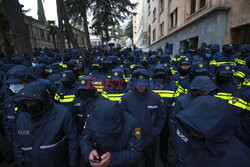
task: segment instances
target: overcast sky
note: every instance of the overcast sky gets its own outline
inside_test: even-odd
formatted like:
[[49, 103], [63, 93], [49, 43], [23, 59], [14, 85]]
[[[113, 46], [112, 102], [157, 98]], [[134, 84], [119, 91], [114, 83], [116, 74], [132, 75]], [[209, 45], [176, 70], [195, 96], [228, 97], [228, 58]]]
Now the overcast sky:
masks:
[[[57, 25], [57, 15], [56, 0], [43, 0], [44, 4], [43, 2], [45, 12], [46, 20], [55, 20]], [[19, 0], [19, 3], [25, 6], [24, 7], [23, 9], [28, 10], [26, 9], [31, 9], [30, 12], [26, 13], [26, 15], [31, 16], [36, 19], [38, 19], [37, 12], [37, 0]], [[122, 23], [121, 24], [122, 28], [123, 27], [124, 29], [128, 22], [128, 20], [127, 20]], [[93, 17], [89, 16], [88, 18], [89, 18], [88, 20], [91, 24], [91, 19], [89, 19]], [[136, 0], [131, 0], [131, 2], [136, 2]]]

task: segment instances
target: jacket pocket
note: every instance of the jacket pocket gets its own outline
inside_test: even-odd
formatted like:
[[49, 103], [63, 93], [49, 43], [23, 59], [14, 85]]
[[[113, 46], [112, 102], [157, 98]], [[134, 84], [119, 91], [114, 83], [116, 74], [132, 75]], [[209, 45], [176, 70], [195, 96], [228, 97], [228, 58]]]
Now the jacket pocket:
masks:
[[40, 166], [42, 167], [48, 167], [46, 166], [55, 167], [64, 167], [68, 166], [68, 148], [66, 140], [66, 137], [63, 137], [62, 139], [57, 142], [53, 144], [47, 145], [41, 145], [40, 148], [40, 164], [44, 164]]

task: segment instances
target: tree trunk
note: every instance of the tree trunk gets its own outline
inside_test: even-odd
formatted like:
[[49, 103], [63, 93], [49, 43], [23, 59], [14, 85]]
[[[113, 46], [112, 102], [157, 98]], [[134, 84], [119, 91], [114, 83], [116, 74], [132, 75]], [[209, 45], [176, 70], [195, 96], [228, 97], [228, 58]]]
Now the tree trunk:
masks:
[[63, 25], [61, 13], [60, 4], [61, 0], [56, 0], [57, 6], [58, 23], [59, 29], [59, 37], [60, 53], [62, 53], [65, 49], [65, 42], [64, 38]]
[[108, 27], [107, 25], [104, 25], [104, 29], [106, 37], [107, 43], [110, 39]]
[[29, 56], [32, 56], [32, 50], [30, 41], [29, 36], [28, 29], [24, 21], [23, 13], [22, 12], [22, 8], [18, 1], [19, 0], [3, 0], [3, 2], [5, 9], [9, 22], [12, 33], [14, 37], [15, 42], [16, 50], [19, 56], [22, 57], [26, 54]]
[[56, 40], [56, 39], [55, 35], [52, 35], [52, 39], [54, 47], [54, 49], [57, 49]]
[[85, 37], [87, 48], [88, 49], [90, 50], [92, 48], [89, 35], [88, 23], [87, 19], [87, 15], [86, 12], [87, 14], [86, 4], [86, 0], [82, 0], [82, 14], [84, 26]]
[[71, 41], [74, 48], [75, 49], [80, 49], [78, 45], [77, 41], [73, 33], [71, 25], [69, 23], [68, 17], [67, 15], [63, 1], [64, 0], [59, 0], [60, 2], [60, 6], [62, 17], [64, 21], [65, 28], [68, 34], [69, 34], [70, 40]]

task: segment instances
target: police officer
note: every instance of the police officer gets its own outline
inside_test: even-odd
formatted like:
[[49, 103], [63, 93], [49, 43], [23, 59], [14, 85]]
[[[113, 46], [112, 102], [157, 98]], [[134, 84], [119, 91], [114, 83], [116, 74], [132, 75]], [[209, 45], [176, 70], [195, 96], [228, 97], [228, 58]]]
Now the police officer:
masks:
[[4, 135], [8, 142], [11, 143], [12, 143], [13, 139], [13, 136], [14, 120], [18, 110], [18, 108], [15, 103], [14, 105], [13, 99], [14, 95], [24, 88], [24, 86], [28, 83], [25, 76], [26, 72], [28, 68], [22, 65], [16, 65], [8, 71], [8, 78], [6, 82], [6, 83], [8, 86], [9, 87], [5, 89], [4, 93], [4, 97], [2, 113], [2, 118], [4, 130]]
[[83, 71], [83, 67], [82, 63], [78, 60], [74, 59], [72, 59], [68, 62], [67, 63], [67, 70], [71, 70], [73, 72], [75, 79], [78, 79], [81, 75]]
[[78, 86], [73, 103], [73, 107], [72, 112], [76, 120], [78, 127], [78, 134], [80, 137], [80, 133], [81, 134], [87, 118], [93, 111], [96, 105], [101, 98], [102, 100], [102, 96], [98, 94], [97, 90], [95, 88], [91, 87], [90, 80], [91, 82], [91, 78], [89, 76], [85, 76], [78, 79], [79, 82]]
[[187, 58], [185, 57], [191, 58], [189, 57], [185, 54], [185, 49], [184, 48], [180, 48], [179, 51], [179, 53], [178, 54], [174, 56], [173, 61], [173, 65], [175, 65], [175, 67], [179, 69], [180, 65], [180, 62], [182, 58]]
[[187, 58], [182, 58], [181, 61], [181, 65], [179, 69], [177, 70], [179, 70], [180, 78], [180, 79], [184, 79], [186, 77], [190, 75], [191, 71], [191, 61], [190, 59], [186, 57]]
[[[173, 155], [173, 150], [175, 146], [175, 142], [176, 128], [177, 121], [175, 116], [180, 112], [185, 109], [188, 108], [193, 99], [194, 99], [200, 96], [214, 95], [217, 93], [218, 89], [216, 85], [210, 77], [206, 76], [196, 76], [192, 81], [190, 87], [190, 92], [186, 94], [179, 96], [176, 100], [173, 106], [173, 108], [170, 112], [168, 119], [170, 136], [169, 141], [169, 151], [171, 154], [169, 155]], [[172, 156], [171, 160], [173, 158]]]
[[94, 59], [91, 66], [91, 73], [89, 73], [89, 76], [93, 78], [93, 83], [98, 92], [102, 92], [103, 89], [105, 84], [106, 79], [107, 79], [103, 74], [100, 60], [98, 59]]
[[165, 124], [166, 114], [164, 110], [164, 102], [159, 95], [153, 92], [149, 88], [149, 76], [147, 70], [143, 69], [138, 69], [140, 70], [135, 70], [132, 74], [131, 82], [132, 87], [132, 91], [124, 95], [121, 100], [121, 103], [127, 112], [131, 113], [136, 119], [139, 123], [139, 125], [142, 129], [142, 151], [145, 157], [145, 167], [153, 167], [155, 164], [156, 142], [156, 138], [161, 132]]
[[248, 55], [246, 59], [246, 66], [245, 66], [234, 73], [235, 80], [237, 84], [237, 87], [240, 88], [249, 87], [250, 85], [250, 55]]
[[213, 79], [216, 75], [216, 71], [217, 73], [218, 67], [222, 64], [227, 64], [227, 63], [231, 64], [233, 71], [236, 67], [235, 57], [233, 52], [233, 48], [232, 44], [226, 44], [222, 46], [223, 51], [222, 54], [217, 55], [212, 61], [211, 59], [209, 66], [210, 64], [210, 70], [213, 72], [209, 75], [212, 75]]
[[[165, 107], [166, 117], [168, 121], [168, 116], [172, 109], [174, 104], [175, 98], [177, 98], [180, 94], [177, 85], [171, 81], [170, 77], [171, 73], [170, 69], [166, 69], [163, 64], [158, 64], [155, 69], [155, 73], [151, 81], [150, 87], [152, 90], [160, 95], [164, 101], [165, 105]], [[160, 156], [164, 165], [164, 166], [168, 166], [167, 153], [168, 155], [168, 145], [169, 131], [168, 122], [166, 121], [164, 128], [161, 133], [160, 136]]]
[[216, 83], [220, 90], [220, 92], [229, 93], [234, 93], [237, 89], [237, 85], [234, 80], [233, 77], [232, 67], [231, 64], [221, 64], [218, 68], [217, 74], [216, 77]]
[[54, 100], [59, 103], [65, 105], [69, 107], [72, 107], [72, 103], [74, 99], [76, 91], [77, 91], [77, 87], [74, 76], [71, 70], [66, 70], [61, 73], [61, 82], [62, 82], [57, 91], [55, 95]]
[[209, 96], [201, 96], [194, 99], [191, 103], [188, 108], [180, 112], [176, 115], [177, 123], [175, 130], [174, 162], [172, 166], [190, 166], [194, 167], [203, 166], [216, 166], [220, 167], [227, 166], [232, 167], [240, 165], [240, 166], [245, 167], [249, 166], [250, 161], [248, 157], [250, 156], [250, 152], [248, 148], [237, 139], [234, 135], [233, 126], [234, 128], [232, 113], [227, 111], [231, 109], [227, 103], [212, 96], [208, 95]]
[[61, 73], [63, 70], [61, 66], [57, 63], [55, 63], [51, 64], [48, 68], [47, 66], [46, 72], [49, 73], [47, 78], [46, 79], [50, 80], [53, 84], [54, 82], [54, 86], [55, 84], [57, 88], [58, 89], [61, 83]]
[[207, 70], [204, 63], [202, 62], [196, 62], [191, 64], [191, 72], [189, 76], [185, 77], [182, 80], [180, 77], [180, 81], [179, 84], [183, 89], [182, 93], [187, 93], [190, 89], [190, 84], [195, 77], [198, 76], [203, 76], [207, 75]]
[[111, 78], [107, 80], [106, 84], [106, 88], [102, 91], [102, 96], [112, 101], [114, 101], [119, 102], [124, 94], [128, 92], [128, 90], [126, 88], [126, 84], [124, 74], [122, 70], [118, 68], [119, 69], [113, 69], [111, 72]]
[[50, 98], [45, 86], [38, 82], [32, 82], [24, 87], [22, 90], [15, 95], [14, 100], [18, 106], [20, 111], [15, 122], [14, 153], [15, 151], [16, 166], [39, 166], [44, 167], [48, 166], [55, 167], [62, 166], [60, 167], [78, 166], [79, 160], [79, 146], [77, 138], [77, 130], [68, 108], [58, 104], [54, 104]]
[[239, 51], [237, 55], [236, 53], [236, 58], [235, 60], [237, 64], [237, 69], [243, 68], [246, 64], [246, 59], [249, 54], [250, 56], [250, 44], [246, 44], [242, 45], [242, 46], [240, 50], [240, 53]]
[[135, 118], [130, 114], [126, 112], [122, 108], [119, 103], [114, 103], [108, 100], [104, 99], [97, 103], [93, 113], [89, 117], [86, 124], [86, 127], [80, 139], [81, 151], [84, 158], [87, 163], [94, 167], [107, 166], [113, 167], [116, 166], [120, 166], [124, 167], [133, 165], [137, 163], [140, 157], [141, 149], [141, 130]]

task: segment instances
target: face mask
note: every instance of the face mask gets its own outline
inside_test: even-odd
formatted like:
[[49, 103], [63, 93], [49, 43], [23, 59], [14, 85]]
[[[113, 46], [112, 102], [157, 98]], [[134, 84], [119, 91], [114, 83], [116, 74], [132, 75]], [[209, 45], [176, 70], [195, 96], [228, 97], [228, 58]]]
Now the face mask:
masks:
[[221, 76], [217, 76], [216, 79], [217, 82], [220, 83], [227, 83], [231, 81], [231, 75], [230, 77], [226, 77], [225, 75], [225, 77]]
[[37, 63], [31, 63], [33, 67], [37, 66], [39, 64]]
[[190, 69], [190, 68], [187, 70], [180, 69], [180, 73], [182, 77], [183, 76], [189, 75], [191, 70]]
[[62, 82], [62, 84], [66, 89], [70, 89], [72, 86], [74, 82], [75, 81], [64, 81], [66, 82]]
[[24, 85], [20, 84], [10, 84], [10, 87], [9, 87], [12, 92], [16, 94], [17, 93], [22, 89], [23, 89]]
[[78, 93], [79, 98], [83, 99], [81, 100], [87, 100], [85, 99], [91, 98], [95, 96], [95, 90], [93, 89], [81, 89], [83, 90], [79, 90]]
[[40, 102], [35, 103], [35, 104], [28, 107], [27, 106], [26, 104], [21, 104], [21, 110], [24, 112], [26, 112], [30, 114], [31, 115], [31, 119], [36, 120], [38, 120], [43, 114], [43, 106], [42, 102], [38, 101]]

